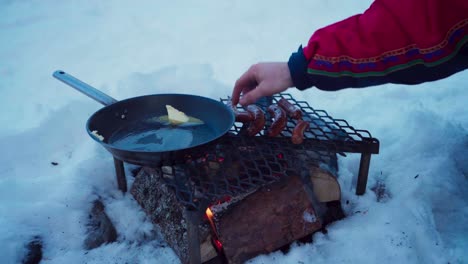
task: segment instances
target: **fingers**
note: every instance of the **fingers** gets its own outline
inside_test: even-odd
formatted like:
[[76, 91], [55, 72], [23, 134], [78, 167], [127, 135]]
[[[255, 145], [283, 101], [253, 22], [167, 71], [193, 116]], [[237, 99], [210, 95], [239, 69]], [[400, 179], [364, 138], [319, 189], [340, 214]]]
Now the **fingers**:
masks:
[[255, 103], [257, 100], [264, 96], [266, 96], [265, 93], [266, 89], [265, 84], [265, 82], [261, 82], [255, 89], [251, 90], [248, 92], [243, 94], [242, 99], [241, 97], [239, 103], [244, 106]]
[[293, 85], [290, 74], [289, 68], [286, 62], [272, 62], [268, 63], [259, 63], [254, 65], [239, 78], [235, 84], [232, 94], [232, 101], [233, 105], [237, 105], [239, 103], [244, 106], [255, 102], [263, 96], [270, 96], [276, 93], [282, 92]]
[[242, 93], [243, 87], [237, 84], [237, 81], [236, 83], [233, 90], [231, 97], [232, 105], [235, 106], [239, 103], [240, 94]]
[[237, 105], [239, 102], [239, 100], [241, 93], [247, 93], [251, 90], [254, 89], [257, 84], [257, 82], [255, 74], [255, 65], [249, 68], [249, 70], [244, 73], [236, 82], [233, 90], [231, 99], [233, 104], [233, 105]]

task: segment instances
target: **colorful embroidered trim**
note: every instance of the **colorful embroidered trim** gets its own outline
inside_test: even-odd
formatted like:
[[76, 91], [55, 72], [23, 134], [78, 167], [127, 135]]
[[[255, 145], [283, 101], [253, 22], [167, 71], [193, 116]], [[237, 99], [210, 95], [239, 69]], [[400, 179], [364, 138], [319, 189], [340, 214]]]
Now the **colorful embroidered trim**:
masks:
[[436, 66], [449, 60], [455, 56], [458, 52], [468, 41], [468, 19], [465, 19], [453, 27], [447, 34], [446, 38], [437, 46], [425, 49], [420, 49], [413, 45], [400, 49], [386, 53], [378, 57], [363, 59], [355, 59], [345, 56], [329, 58], [326, 60], [316, 59], [319, 55], [314, 56], [309, 64], [308, 73], [328, 76], [332, 77], [347, 76], [363, 77], [370, 76], [383, 76], [389, 73], [410, 67], [418, 64], [422, 64], [428, 67]]

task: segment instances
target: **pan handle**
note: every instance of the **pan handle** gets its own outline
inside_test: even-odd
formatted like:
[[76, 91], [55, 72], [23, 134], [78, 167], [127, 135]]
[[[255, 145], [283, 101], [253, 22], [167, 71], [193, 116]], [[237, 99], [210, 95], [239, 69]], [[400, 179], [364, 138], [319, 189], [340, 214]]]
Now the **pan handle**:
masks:
[[117, 100], [111, 97], [99, 90], [83, 82], [69, 74], [60, 70], [58, 70], [53, 73], [53, 77], [61, 81], [77, 90], [106, 106], [118, 102]]

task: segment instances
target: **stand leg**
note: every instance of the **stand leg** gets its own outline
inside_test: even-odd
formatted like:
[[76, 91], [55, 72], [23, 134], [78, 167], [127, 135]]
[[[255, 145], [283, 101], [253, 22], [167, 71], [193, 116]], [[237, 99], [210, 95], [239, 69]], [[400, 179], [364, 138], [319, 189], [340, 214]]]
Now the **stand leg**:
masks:
[[114, 157], [114, 162], [117, 180], [118, 187], [123, 193], [127, 192], [127, 185], [124, 167], [123, 161], [120, 160]]
[[198, 227], [199, 221], [199, 214], [197, 211], [186, 209], [185, 212], [187, 220], [188, 218], [187, 227], [187, 233], [189, 257], [189, 264], [201, 264], [201, 257], [199, 237], [199, 231]]
[[370, 153], [362, 153], [361, 155], [359, 171], [356, 189], [356, 194], [358, 195], [362, 195], [365, 193], [368, 177], [371, 155]]

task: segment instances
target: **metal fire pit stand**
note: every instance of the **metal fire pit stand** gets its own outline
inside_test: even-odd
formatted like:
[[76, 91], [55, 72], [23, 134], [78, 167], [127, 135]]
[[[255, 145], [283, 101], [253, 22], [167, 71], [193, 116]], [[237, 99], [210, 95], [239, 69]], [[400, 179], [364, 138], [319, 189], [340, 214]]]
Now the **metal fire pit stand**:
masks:
[[[305, 140], [301, 145], [295, 145], [290, 142], [293, 130], [297, 124], [297, 120], [289, 119], [285, 128], [278, 137], [268, 137], [264, 135], [253, 137], [245, 136], [245, 125], [237, 122], [226, 135], [191, 154], [181, 161], [170, 161], [170, 172], [162, 171], [165, 184], [174, 189], [179, 202], [186, 207], [184, 214], [187, 220], [187, 235], [189, 247], [190, 263], [201, 263], [198, 230], [204, 211], [209, 203], [218, 201], [227, 195], [233, 197], [247, 193], [257, 188], [291, 175], [299, 175], [312, 165], [325, 164], [337, 167], [337, 155], [347, 156], [343, 153], [361, 153], [356, 190], [357, 196], [365, 193], [370, 165], [371, 155], [379, 153], [379, 141], [366, 130], [358, 130], [348, 124], [345, 120], [332, 118], [326, 111], [313, 109], [307, 102], [295, 100], [291, 95], [282, 93], [261, 100], [255, 103], [264, 109], [284, 98], [303, 111], [303, 120], [310, 122], [310, 127], [304, 133]], [[122, 160], [114, 159], [118, 188], [123, 192], [127, 191], [124, 166]], [[302, 176], [308, 196], [313, 199], [312, 187], [306, 181], [307, 175]], [[271, 118], [267, 113], [266, 118], [266, 128], [271, 124]], [[233, 172], [232, 164], [237, 164], [238, 172]], [[161, 164], [154, 164], [158, 169], [162, 168]], [[229, 99], [221, 99], [225, 104]]]
[[[356, 190], [356, 195], [363, 195], [366, 189], [370, 164], [371, 154], [379, 154], [379, 143], [378, 139], [372, 137], [369, 131], [357, 129], [349, 125], [348, 121], [341, 119], [335, 119], [328, 115], [327, 111], [314, 109], [306, 101], [297, 101], [289, 94], [283, 93], [274, 95], [256, 103], [266, 109], [270, 104], [277, 103], [282, 97], [302, 110], [304, 120], [310, 122], [310, 127], [305, 133], [304, 147], [309, 149], [331, 153], [335, 153], [343, 156], [347, 156], [343, 153], [360, 153], [361, 155]], [[282, 141], [287, 144], [297, 122], [290, 120], [281, 136], [272, 140]], [[235, 123], [234, 132], [238, 133], [242, 130]], [[220, 99], [225, 103], [229, 99]]]
[[116, 173], [116, 177], [118, 189], [122, 191], [123, 193], [127, 192], [127, 183], [125, 173], [124, 165], [123, 161], [120, 160], [114, 157], [114, 164]]
[[[356, 190], [356, 195], [362, 195], [365, 193], [370, 165], [371, 155], [379, 153], [379, 141], [371, 136], [368, 131], [356, 129], [348, 124], [348, 122], [342, 119], [335, 119], [328, 115], [326, 111], [313, 109], [307, 102], [295, 100], [290, 94], [281, 93], [257, 102], [257, 104], [261, 106], [265, 109], [272, 103], [276, 103], [282, 98], [284, 98], [294, 105], [300, 108], [304, 114], [302, 118], [310, 123], [310, 127], [305, 133], [305, 139], [303, 144], [303, 148], [337, 154], [347, 156], [343, 153], [360, 153], [361, 155]], [[116, 173], [118, 188], [123, 192], [127, 192], [127, 186], [123, 162], [114, 157], [114, 162]], [[278, 137], [268, 139], [279, 144], [290, 144], [290, 139], [293, 130], [296, 124], [294, 120], [290, 120], [285, 129]], [[236, 135], [242, 134], [242, 124], [236, 122], [230, 132]], [[226, 103], [229, 99], [221, 99], [221, 101]], [[244, 110], [239, 107], [239, 110]]]

